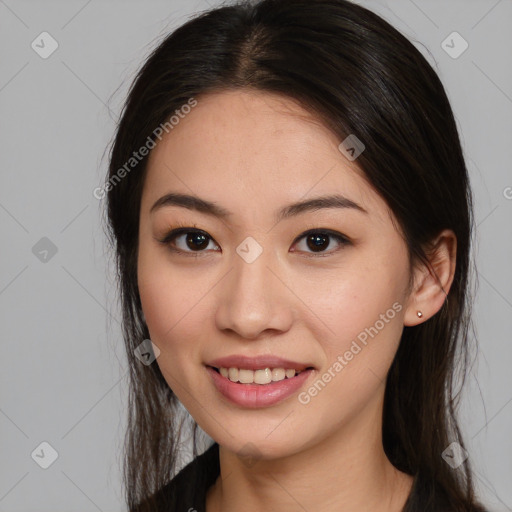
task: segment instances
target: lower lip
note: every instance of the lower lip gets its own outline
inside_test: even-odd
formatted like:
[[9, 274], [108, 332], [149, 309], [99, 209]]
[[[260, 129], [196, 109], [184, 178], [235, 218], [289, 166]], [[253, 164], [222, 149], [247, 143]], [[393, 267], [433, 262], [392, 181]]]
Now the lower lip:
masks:
[[262, 385], [258, 384], [248, 384], [236, 383], [223, 376], [211, 367], [206, 366], [215, 386], [220, 393], [233, 403], [248, 408], [259, 408], [273, 405], [288, 397], [298, 390], [305, 382], [313, 371], [312, 369], [304, 370], [299, 374], [292, 378], [286, 378], [282, 380]]

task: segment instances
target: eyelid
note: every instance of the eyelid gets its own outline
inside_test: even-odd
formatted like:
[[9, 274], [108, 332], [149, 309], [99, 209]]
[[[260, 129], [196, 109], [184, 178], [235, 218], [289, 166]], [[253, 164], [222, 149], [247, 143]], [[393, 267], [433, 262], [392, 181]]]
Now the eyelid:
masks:
[[168, 247], [168, 248], [174, 252], [187, 255], [198, 256], [202, 253], [208, 253], [204, 250], [200, 251], [184, 251], [178, 248], [172, 247], [170, 242], [177, 237], [187, 233], [198, 233], [203, 234], [212, 241], [218, 246], [218, 245], [214, 238], [209, 235], [206, 231], [197, 228], [187, 227], [182, 227], [173, 229], [166, 233], [162, 239], [157, 238], [157, 241]]
[[157, 241], [165, 245], [169, 243], [171, 239], [176, 237], [184, 233], [191, 232], [199, 232], [203, 233], [213, 240], [213, 238], [205, 231], [199, 228], [197, 224], [185, 224], [177, 223], [173, 226], [169, 225], [163, 237], [154, 237]]
[[347, 243], [350, 242], [350, 239], [342, 233], [336, 231], [331, 229], [325, 228], [310, 228], [300, 234], [296, 238], [293, 242], [294, 244], [301, 239], [310, 235], [311, 234], [317, 234], [317, 233], [329, 235], [335, 238], [340, 238], [345, 239]]

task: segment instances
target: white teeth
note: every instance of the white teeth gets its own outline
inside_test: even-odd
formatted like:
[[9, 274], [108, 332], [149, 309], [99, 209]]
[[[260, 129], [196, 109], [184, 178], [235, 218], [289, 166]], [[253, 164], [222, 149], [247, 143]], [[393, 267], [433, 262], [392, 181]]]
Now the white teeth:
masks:
[[234, 382], [238, 382], [238, 378], [239, 372], [237, 368], [229, 368], [228, 373], [228, 379]]
[[286, 377], [287, 378], [291, 378], [295, 376], [295, 370], [293, 369], [287, 369], [285, 373]]
[[279, 381], [285, 379], [286, 373], [286, 371], [282, 368], [276, 368], [272, 370], [272, 381]]
[[239, 382], [249, 384], [254, 382], [254, 371], [250, 370], [243, 369], [239, 369], [238, 372], [238, 380]]
[[270, 369], [268, 368], [264, 368], [266, 369], [261, 369], [254, 371], [254, 383], [259, 384], [267, 384], [272, 381], [272, 373]]
[[220, 367], [219, 371], [222, 376], [228, 378], [233, 382], [239, 382], [245, 384], [249, 384], [253, 383], [260, 384], [266, 384], [283, 380], [286, 378], [292, 378], [297, 374], [302, 373], [292, 369], [276, 368], [272, 369], [268, 368], [255, 370], [255, 371], [248, 369], [240, 369], [232, 367], [230, 368]]

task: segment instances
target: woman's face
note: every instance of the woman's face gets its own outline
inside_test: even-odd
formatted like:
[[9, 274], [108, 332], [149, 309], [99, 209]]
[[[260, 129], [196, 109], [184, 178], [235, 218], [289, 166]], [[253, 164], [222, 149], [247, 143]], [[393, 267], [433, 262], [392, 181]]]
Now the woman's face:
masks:
[[[237, 453], [251, 442], [264, 459], [293, 454], [346, 432], [379, 427], [385, 377], [397, 349], [402, 331], [410, 269], [406, 245], [393, 223], [392, 216], [384, 201], [365, 181], [356, 161], [349, 161], [338, 148], [341, 141], [289, 99], [260, 92], [230, 91], [197, 98], [198, 104], [173, 127], [151, 153], [141, 202], [138, 262], [138, 283], [143, 309], [153, 344], [161, 350], [157, 362], [170, 387], [204, 431], [225, 447]], [[260, 368], [257, 379], [273, 375], [262, 368], [312, 367], [302, 375], [268, 384], [234, 383], [207, 366], [227, 356], [272, 356], [294, 362], [224, 363], [242, 369]], [[156, 201], [170, 193], [195, 197], [227, 213], [224, 217], [196, 209], [167, 201], [151, 210]], [[336, 205], [318, 204], [316, 208], [292, 208], [279, 216], [289, 205], [333, 195], [343, 196]], [[170, 230], [179, 227], [191, 228], [167, 241], [162, 242]], [[244, 371], [238, 377], [251, 380], [253, 373]], [[316, 237], [302, 236], [309, 230], [316, 230]], [[274, 374], [275, 378], [284, 377], [279, 369]]]

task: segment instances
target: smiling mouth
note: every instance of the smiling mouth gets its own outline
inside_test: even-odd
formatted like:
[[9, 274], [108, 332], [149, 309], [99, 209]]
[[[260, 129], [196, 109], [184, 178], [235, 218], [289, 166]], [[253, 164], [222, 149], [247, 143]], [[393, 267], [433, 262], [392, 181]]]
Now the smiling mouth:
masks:
[[247, 384], [258, 384], [263, 385], [284, 380], [290, 380], [305, 371], [312, 370], [314, 367], [308, 367], [301, 370], [278, 368], [267, 368], [255, 370], [231, 367], [231, 368], [219, 367], [208, 366], [227, 379], [234, 383]]

